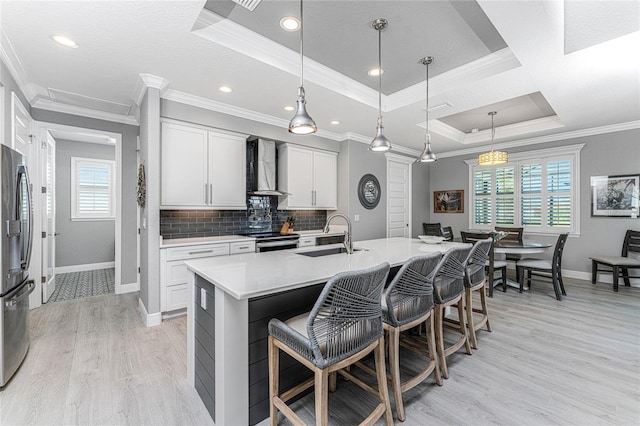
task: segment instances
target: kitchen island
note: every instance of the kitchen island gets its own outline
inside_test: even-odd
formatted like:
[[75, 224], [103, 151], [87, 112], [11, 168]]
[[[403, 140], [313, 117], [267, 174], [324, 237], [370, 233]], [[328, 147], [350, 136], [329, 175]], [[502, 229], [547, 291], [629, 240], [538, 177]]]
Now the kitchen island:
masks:
[[[192, 296], [187, 309], [187, 377], [189, 384], [195, 387], [217, 425], [254, 425], [268, 416], [267, 323], [272, 318], [286, 319], [309, 310], [325, 284], [335, 273], [368, 268], [387, 261], [392, 267], [401, 265], [408, 259], [417, 255], [445, 251], [462, 243], [426, 244], [417, 239], [387, 238], [354, 243], [356, 251], [350, 255], [345, 253], [314, 257], [303, 254], [335, 247], [327, 246], [240, 255], [188, 261], [189, 281]], [[281, 360], [281, 387], [285, 389], [299, 383], [309, 374], [308, 370], [283, 356]]]

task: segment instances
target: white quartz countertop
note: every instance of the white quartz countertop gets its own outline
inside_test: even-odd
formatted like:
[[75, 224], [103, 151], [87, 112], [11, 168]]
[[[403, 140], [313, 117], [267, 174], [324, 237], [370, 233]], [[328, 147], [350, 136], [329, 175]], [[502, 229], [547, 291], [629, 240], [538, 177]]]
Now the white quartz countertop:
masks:
[[341, 230], [330, 230], [330, 232], [325, 234], [322, 229], [317, 230], [294, 231], [294, 234], [295, 233], [301, 236], [328, 236], [343, 235], [345, 231]]
[[257, 253], [251, 253], [185, 261], [187, 267], [236, 299], [246, 299], [326, 282], [331, 277], [339, 272], [369, 268], [386, 261], [392, 266], [400, 265], [413, 256], [436, 252], [444, 253], [451, 248], [466, 245], [461, 243], [445, 242], [438, 244], [427, 244], [418, 239], [400, 238], [384, 238], [386, 239], [368, 240], [354, 243], [354, 249], [364, 249], [349, 255], [345, 253], [318, 257], [310, 257], [297, 254], [304, 251], [324, 250], [335, 245], [305, 247], [296, 249]]
[[224, 236], [196, 237], [190, 238], [184, 238], [161, 240], [160, 248], [174, 247], [214, 243], [226, 243], [231, 242], [252, 241], [256, 238], [237, 235], [226, 235]]

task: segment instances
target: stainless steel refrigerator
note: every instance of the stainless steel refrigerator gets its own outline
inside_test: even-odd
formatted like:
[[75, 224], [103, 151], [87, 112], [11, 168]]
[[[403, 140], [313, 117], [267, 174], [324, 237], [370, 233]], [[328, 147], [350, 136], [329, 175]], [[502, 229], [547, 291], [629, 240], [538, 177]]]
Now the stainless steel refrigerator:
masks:
[[29, 295], [35, 288], [35, 282], [29, 279], [28, 271], [33, 240], [33, 218], [31, 188], [23, 155], [1, 144], [0, 154], [0, 267], [0, 388], [4, 387], [17, 370], [27, 354], [29, 346], [29, 327], [28, 323]]

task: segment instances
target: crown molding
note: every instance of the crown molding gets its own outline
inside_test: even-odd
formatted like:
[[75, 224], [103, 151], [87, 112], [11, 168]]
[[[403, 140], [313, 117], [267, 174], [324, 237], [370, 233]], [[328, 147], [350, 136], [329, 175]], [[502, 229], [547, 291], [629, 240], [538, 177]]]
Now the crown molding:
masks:
[[[282, 128], [288, 128], [289, 121], [281, 118], [220, 102], [178, 91], [172, 89], [168, 89], [162, 94], [162, 98], [171, 101], [185, 104], [229, 115]], [[319, 130], [315, 135], [328, 139], [336, 141], [343, 141], [347, 139], [346, 134], [339, 134], [324, 130]]]
[[146, 73], [142, 73], [138, 75], [138, 79], [131, 98], [134, 102], [136, 106], [139, 106], [148, 88], [154, 88], [158, 89], [161, 93], [168, 87], [169, 81], [161, 77]]
[[10, 41], [4, 30], [0, 29], [0, 58], [7, 67], [11, 75], [22, 92], [30, 103], [37, 97], [37, 91], [33, 84], [30, 81], [25, 70]]
[[[585, 145], [584, 143], [579, 143], [581, 144], [568, 145], [534, 150], [537, 158], [553, 157], [565, 155], [578, 155]], [[513, 162], [524, 159], [531, 159], [531, 151], [525, 151], [512, 154], [509, 155], [509, 162]], [[478, 158], [475, 158], [464, 160], [467, 165], [474, 166], [478, 165]]]
[[[522, 135], [560, 128], [564, 126], [557, 115], [548, 117], [520, 122], [495, 128], [495, 135], [494, 140], [516, 137]], [[491, 130], [487, 129], [479, 132], [464, 134], [462, 144], [470, 144], [482, 142], [487, 142], [491, 140]]]
[[[483, 79], [522, 66], [513, 53], [508, 47], [448, 71], [430, 79], [429, 81], [431, 94], [433, 96], [453, 90]], [[387, 96], [385, 104], [387, 112], [421, 101], [425, 100], [425, 82], [423, 81]]]
[[[465, 133], [453, 127], [448, 125], [440, 120], [435, 119], [433, 120], [429, 120], [430, 126], [430, 131], [438, 134], [449, 139], [459, 143], [464, 143]], [[419, 127], [425, 128], [425, 122], [418, 124]]]
[[[507, 142], [495, 145], [494, 148], [498, 150], [504, 150], [510, 148], [529, 145], [558, 141], [576, 138], [592, 136], [602, 134], [612, 133], [629, 130], [640, 129], [640, 120], [591, 128], [565, 132]], [[439, 158], [445, 158], [478, 153], [486, 150], [487, 146], [480, 146], [476, 147], [439, 153]]]
[[138, 126], [139, 124], [138, 120], [133, 116], [128, 116], [101, 111], [91, 109], [77, 106], [59, 103], [47, 99], [37, 98], [31, 103], [31, 107], [41, 109], [80, 116], [125, 124]]

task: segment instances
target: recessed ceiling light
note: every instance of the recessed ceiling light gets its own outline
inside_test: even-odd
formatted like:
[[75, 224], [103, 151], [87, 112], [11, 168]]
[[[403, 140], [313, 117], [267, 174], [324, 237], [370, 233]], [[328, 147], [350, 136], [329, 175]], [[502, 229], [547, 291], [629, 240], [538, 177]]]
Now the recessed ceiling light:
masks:
[[334, 120], [330, 122], [330, 124], [335, 125], [341, 124], [340, 123], [340, 121], [336, 120]]
[[231, 93], [232, 91], [232, 89], [230, 87], [226, 86], [222, 86], [218, 89], [222, 92], [227, 93]]
[[79, 48], [78, 44], [71, 39], [65, 36], [59, 35], [55, 35], [51, 37], [53, 38], [52, 39], [58, 43], [67, 47], [74, 48]]
[[384, 74], [384, 70], [382, 69], [380, 73], [380, 67], [377, 67], [373, 68], [368, 71], [368, 75], [376, 77], [380, 75], [380, 74]]
[[284, 110], [288, 111], [292, 111], [295, 109], [293, 108], [295, 107], [291, 106], [288, 105], [284, 107]]
[[299, 18], [287, 16], [289, 17], [283, 17], [280, 21], [280, 25], [284, 30], [294, 32], [292, 31], [297, 31], [300, 27], [300, 22]]

